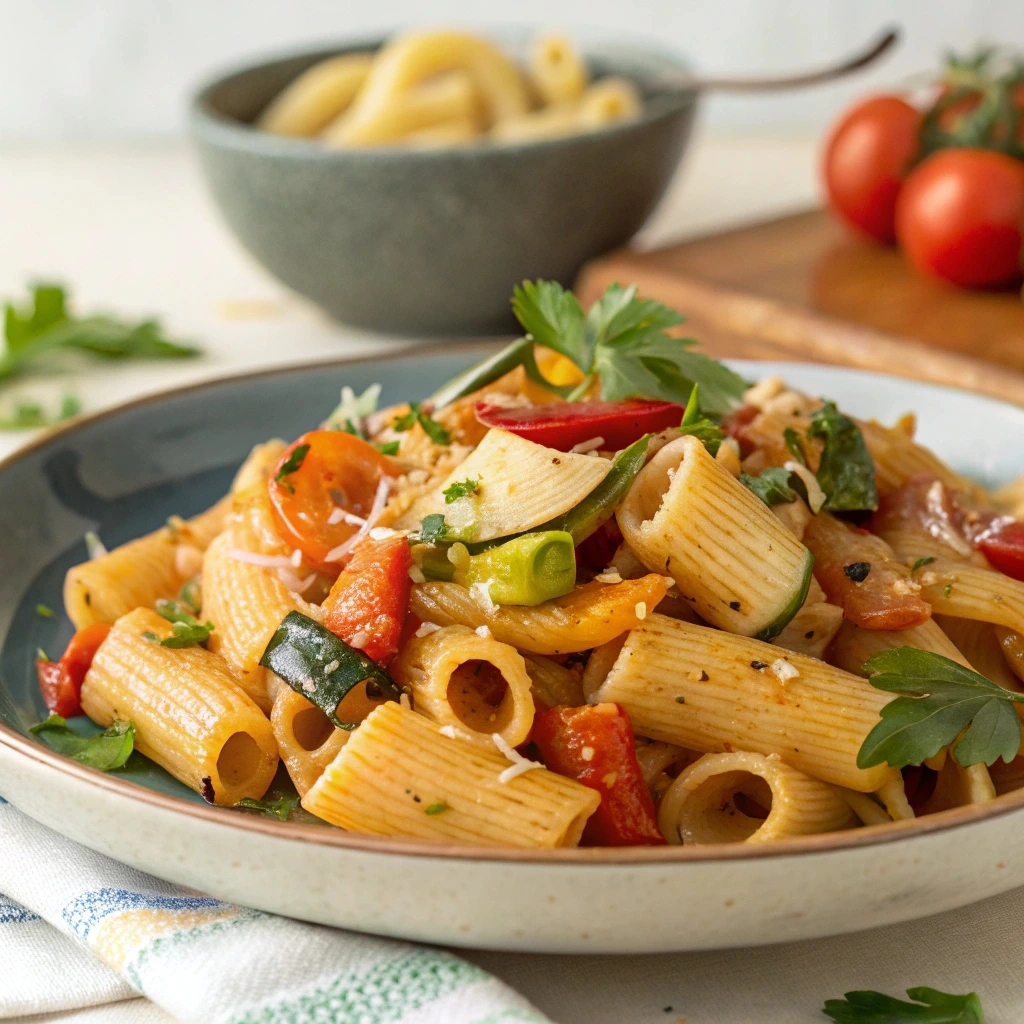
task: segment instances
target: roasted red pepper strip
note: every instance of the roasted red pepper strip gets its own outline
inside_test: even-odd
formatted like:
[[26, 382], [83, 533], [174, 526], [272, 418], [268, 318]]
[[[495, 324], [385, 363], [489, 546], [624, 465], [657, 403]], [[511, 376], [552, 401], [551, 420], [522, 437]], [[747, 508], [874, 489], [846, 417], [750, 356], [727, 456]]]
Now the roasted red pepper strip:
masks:
[[48, 709], [52, 712], [66, 718], [81, 714], [80, 694], [83, 681], [97, 650], [110, 631], [110, 625], [98, 623], [85, 627], [75, 633], [59, 661], [55, 662], [40, 659], [36, 661], [37, 674], [41, 693]]
[[347, 643], [356, 647], [378, 664], [386, 664], [397, 652], [408, 608], [411, 583], [408, 573], [413, 561], [406, 536], [398, 535], [378, 541], [368, 538], [357, 546], [347, 567], [338, 577], [323, 605], [325, 626]]
[[576, 445], [600, 437], [602, 449], [616, 451], [626, 447], [644, 435], [680, 425], [685, 410], [682, 405], [661, 401], [625, 400], [604, 402], [558, 402], [532, 407], [508, 407], [479, 402], [475, 406], [476, 417], [484, 425], [503, 429], [540, 444], [566, 452]]
[[584, 844], [606, 846], [663, 845], [666, 841], [658, 829], [653, 801], [636, 759], [633, 733], [626, 711], [617, 704], [604, 703], [574, 708], [557, 707], [538, 713], [534, 720], [532, 737], [549, 769], [577, 781], [601, 793], [601, 805], [588, 821], [583, 836]]
[[1024, 522], [1015, 520], [1000, 524], [995, 524], [992, 529], [981, 534], [977, 541], [978, 548], [995, 569], [1016, 580], [1024, 581]]

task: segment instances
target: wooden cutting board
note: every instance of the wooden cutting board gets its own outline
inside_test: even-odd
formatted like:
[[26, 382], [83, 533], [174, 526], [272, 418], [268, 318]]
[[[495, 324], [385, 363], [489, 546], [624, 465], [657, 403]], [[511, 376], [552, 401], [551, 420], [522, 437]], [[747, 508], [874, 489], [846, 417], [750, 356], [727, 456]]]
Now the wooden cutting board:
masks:
[[826, 212], [816, 210], [776, 219], [646, 253], [620, 249], [585, 266], [575, 287], [584, 304], [591, 302], [610, 282], [637, 283], [642, 294], [659, 299], [687, 315], [686, 333], [700, 339], [706, 351], [718, 356], [798, 360], [842, 364], [972, 389], [1024, 405], [1024, 304], [1018, 291], [984, 293], [960, 291], [917, 275], [897, 251], [852, 239]]

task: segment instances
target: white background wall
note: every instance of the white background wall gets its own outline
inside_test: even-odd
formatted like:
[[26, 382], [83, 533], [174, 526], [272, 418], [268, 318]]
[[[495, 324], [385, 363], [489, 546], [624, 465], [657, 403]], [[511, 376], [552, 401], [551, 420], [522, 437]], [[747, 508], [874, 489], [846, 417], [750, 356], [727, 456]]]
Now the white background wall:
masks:
[[27, 140], [106, 139], [177, 134], [182, 129], [184, 103], [190, 87], [212, 71], [254, 55], [349, 36], [372, 35], [407, 23], [477, 26], [507, 24], [596, 29], [614, 36], [626, 32], [675, 47], [703, 71], [749, 72], [800, 68], [846, 52], [872, 37], [881, 26], [896, 22], [906, 30], [898, 54], [856, 80], [785, 97], [716, 100], [709, 106], [707, 125], [721, 131], [808, 133], [821, 129], [844, 101], [869, 87], [896, 83], [911, 74], [934, 66], [938, 54], [950, 46], [970, 49], [980, 38], [1024, 48], [1024, 2], [1020, 0], [595, 0], [517, 0], [514, 4], [483, 0], [57, 0], [0, 0], [0, 146]]

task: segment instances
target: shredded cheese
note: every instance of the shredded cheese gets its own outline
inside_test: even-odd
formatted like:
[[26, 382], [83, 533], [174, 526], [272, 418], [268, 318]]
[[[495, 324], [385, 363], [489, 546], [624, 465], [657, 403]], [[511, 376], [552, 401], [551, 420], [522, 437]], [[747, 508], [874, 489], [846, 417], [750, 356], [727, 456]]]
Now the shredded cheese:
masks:
[[291, 569], [292, 565], [290, 557], [284, 556], [269, 555], [232, 548], [228, 552], [229, 557], [241, 562], [265, 568]]
[[316, 685], [314, 681], [311, 677], [308, 677], [302, 681], [301, 686], [304, 691], [308, 693], [313, 693], [316, 689]]
[[490, 638], [492, 634], [489, 628], [486, 624], [482, 624], [474, 629], [477, 635], [483, 638]]
[[498, 778], [499, 783], [505, 784], [520, 775], [531, 770], [545, 767], [541, 763], [533, 761], [520, 754], [498, 733], [494, 733], [490, 736], [496, 747], [511, 763], [510, 767], [501, 772]]
[[355, 546], [368, 535], [383, 512], [386, 505], [390, 487], [390, 479], [386, 476], [382, 476], [366, 519], [354, 534], [327, 554], [325, 560], [329, 562], [341, 562]]
[[782, 657], [774, 661], [769, 667], [771, 672], [783, 683], [799, 676], [799, 670], [791, 663]]
[[290, 568], [280, 567], [276, 570], [278, 577], [281, 581], [291, 593], [301, 595], [312, 585], [316, 578], [316, 573], [311, 573], [304, 577], [300, 577]]
[[794, 460], [784, 462], [783, 468], [797, 475], [804, 483], [808, 496], [808, 504], [813, 514], [818, 514], [826, 501], [826, 496], [815, 476], [809, 468]]
[[647, 607], [645, 602], [638, 602], [635, 606], [634, 610], [638, 619], [643, 620], [647, 617]]
[[595, 755], [595, 749], [591, 746], [583, 746], [580, 752], [581, 759], [586, 762], [592, 761]]
[[459, 736], [453, 725], [447, 724], [449, 725], [442, 726], [439, 730], [440, 734], [448, 738], [455, 739]]
[[414, 564], [409, 568], [407, 573], [412, 582], [420, 584], [426, 582], [426, 578], [421, 569]]
[[324, 666], [324, 670], [325, 674], [329, 674], [335, 671], [339, 668], [340, 664], [339, 660], [333, 660]]
[[432, 622], [422, 622], [415, 632], [415, 637], [422, 638], [431, 634], [441, 629], [441, 626]]
[[370, 634], [365, 630], [359, 630], [349, 638], [348, 642], [349, 646], [358, 649], [364, 648], [370, 640]]
[[484, 582], [477, 582], [471, 585], [469, 589], [475, 601], [483, 607], [489, 613], [497, 610], [498, 606], [492, 599], [489, 591], [490, 581]]
[[586, 454], [600, 449], [604, 442], [604, 437], [598, 436], [576, 444], [568, 450], [570, 453], [579, 454]]
[[617, 584], [622, 582], [622, 578], [619, 572], [612, 567], [594, 577], [595, 581], [610, 584]]
[[302, 561], [302, 550], [297, 548], [292, 553], [290, 560], [291, 566], [296, 569], [300, 568]]

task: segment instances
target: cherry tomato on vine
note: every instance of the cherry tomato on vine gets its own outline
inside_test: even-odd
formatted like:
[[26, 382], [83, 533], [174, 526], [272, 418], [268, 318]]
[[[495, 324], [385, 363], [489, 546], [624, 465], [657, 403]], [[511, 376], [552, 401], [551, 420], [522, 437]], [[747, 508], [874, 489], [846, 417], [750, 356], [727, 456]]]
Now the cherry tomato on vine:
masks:
[[826, 144], [822, 169], [829, 205], [850, 227], [881, 242], [892, 242], [895, 237], [895, 207], [900, 188], [918, 153], [922, 116], [918, 110], [897, 95], [882, 95], [867, 100], [851, 108], [834, 128]]
[[1010, 283], [1020, 278], [1022, 244], [1024, 240], [1024, 162], [994, 151], [975, 149], [944, 149], [927, 158], [910, 174], [899, 196], [896, 213], [897, 238], [908, 259], [918, 270], [962, 287], [986, 287]]

